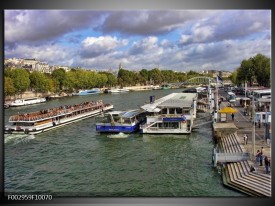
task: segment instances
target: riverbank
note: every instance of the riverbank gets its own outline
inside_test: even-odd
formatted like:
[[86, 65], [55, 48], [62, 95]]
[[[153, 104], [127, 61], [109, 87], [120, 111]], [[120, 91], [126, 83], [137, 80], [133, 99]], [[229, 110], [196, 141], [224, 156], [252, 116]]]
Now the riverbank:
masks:
[[[263, 155], [270, 159], [271, 163], [271, 143], [265, 141], [264, 134], [264, 128], [263, 126], [255, 128], [255, 137], [252, 136], [253, 125], [248, 116], [243, 116], [243, 109], [237, 102], [234, 107], [237, 111], [232, 120], [231, 114], [226, 114], [226, 122], [220, 122], [220, 119], [213, 125], [215, 137], [217, 144], [213, 155], [214, 165], [218, 164], [221, 165], [223, 176], [223, 181], [225, 185], [249, 195], [250, 196], [271, 196], [271, 171], [268, 175], [266, 172], [264, 162], [261, 166], [256, 160], [256, 151], [263, 149]], [[228, 106], [227, 105], [226, 101], [220, 104], [221, 108]], [[246, 143], [243, 138], [245, 134], [249, 137]], [[255, 168], [253, 172], [251, 168]]]

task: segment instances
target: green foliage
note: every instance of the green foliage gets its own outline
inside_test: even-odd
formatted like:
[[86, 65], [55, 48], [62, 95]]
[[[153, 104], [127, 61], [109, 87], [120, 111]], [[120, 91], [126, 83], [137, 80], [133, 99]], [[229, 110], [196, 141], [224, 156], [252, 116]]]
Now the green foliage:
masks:
[[30, 85], [29, 73], [26, 70], [22, 69], [15, 69], [11, 71], [11, 77], [13, 81], [13, 86], [14, 84], [15, 91], [17, 94], [22, 93], [26, 91]]
[[152, 84], [162, 84], [163, 82], [163, 76], [161, 72], [158, 68], [155, 68], [150, 71], [149, 72], [149, 76], [150, 80], [154, 83]]
[[6, 96], [10, 96], [15, 94], [16, 92], [15, 88], [13, 84], [13, 81], [11, 77], [6, 77], [5, 75], [4, 80], [4, 95]]
[[257, 81], [260, 87], [261, 86], [269, 86], [270, 84], [270, 59], [261, 54], [257, 54], [256, 56], [252, 58], [253, 66], [254, 66], [255, 76]]
[[[102, 83], [99, 84], [104, 85], [107, 87], [112, 87], [116, 85], [117, 84], [117, 80], [114, 74], [109, 72], [99, 72], [100, 75], [105, 75], [105, 77], [101, 77], [104, 82], [105, 82], [104, 84]], [[107, 79], [104, 78], [106, 77]]]
[[36, 71], [35, 71], [31, 73], [29, 77], [30, 79], [30, 85], [35, 91], [36, 92], [40, 92], [44, 93], [50, 90], [52, 90], [50, 85], [50, 81], [48, 77], [43, 73]]
[[55, 87], [56, 92], [58, 92], [62, 90], [63, 88], [66, 75], [66, 73], [64, 69], [60, 68], [55, 70], [52, 73], [52, 77], [55, 81], [54, 87]]
[[269, 87], [270, 85], [270, 58], [267, 57], [261, 54], [257, 54], [256, 56], [252, 57], [247, 60], [246, 59], [242, 61], [240, 67], [236, 69], [233, 73], [231, 77], [231, 79], [233, 83], [238, 85], [245, 82], [248, 82], [250, 86], [252, 85], [254, 81], [258, 81], [257, 82], [259, 86], [264, 86]]
[[117, 78], [118, 84], [122, 87], [127, 86], [131, 86], [136, 84], [136, 79], [137, 81], [136, 74], [134, 72], [123, 69], [119, 69], [118, 75]]

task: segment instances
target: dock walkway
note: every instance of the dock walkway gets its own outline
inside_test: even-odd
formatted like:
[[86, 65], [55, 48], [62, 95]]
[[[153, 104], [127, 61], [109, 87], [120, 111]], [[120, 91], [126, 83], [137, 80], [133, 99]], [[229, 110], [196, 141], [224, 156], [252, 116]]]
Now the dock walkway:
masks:
[[[235, 108], [239, 110], [235, 115], [234, 122], [232, 119], [230, 114], [227, 115], [227, 119], [226, 123], [214, 123], [214, 128], [215, 134], [219, 133], [217, 138], [216, 136], [218, 142], [217, 147], [218, 145], [217, 154], [221, 153], [226, 155], [228, 161], [223, 161], [223, 166], [222, 170], [223, 182], [225, 185], [240, 191], [250, 196], [263, 197], [271, 197], [271, 174], [265, 174], [265, 166], [261, 166], [255, 161], [255, 157], [252, 156], [252, 137], [251, 133], [252, 129], [252, 124], [248, 116], [243, 116], [243, 112], [239, 106]], [[271, 156], [271, 145], [267, 145], [267, 144], [264, 140], [264, 128], [256, 128], [255, 147], [255, 151], [260, 150], [263, 146], [264, 150], [264, 155], [270, 158]], [[243, 154], [249, 154], [247, 160], [235, 161], [231, 159], [232, 155]], [[218, 124], [224, 124], [224, 128], [228, 126], [233, 128], [232, 124], [236, 125], [237, 131], [232, 129], [232, 133], [222, 129], [222, 127]], [[246, 145], [243, 138], [244, 133], [248, 135], [248, 141]], [[222, 134], [216, 131], [215, 130], [215, 124], [217, 129], [219, 126], [221, 131], [226, 131]], [[251, 166], [255, 167], [255, 171], [251, 172]], [[225, 106], [225, 102], [221, 104], [221, 108]]]

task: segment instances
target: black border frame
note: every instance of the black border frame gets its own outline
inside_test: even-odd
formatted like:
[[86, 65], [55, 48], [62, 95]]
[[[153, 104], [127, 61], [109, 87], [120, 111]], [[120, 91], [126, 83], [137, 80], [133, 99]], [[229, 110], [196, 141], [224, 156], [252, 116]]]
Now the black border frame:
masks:
[[[3, 78], [4, 46], [4, 10], [13, 9], [68, 9], [111, 10], [125, 10], [129, 9], [133, 10], [142, 9], [154, 10], [185, 9], [203, 10], [210, 9], [218, 10], [231, 9], [261, 9], [272, 10], [272, 0], [226, 0], [222, 1], [212, 0], [171, 0], [167, 1], [163, 0], [86, 0], [52, 0], [48, 1], [28, 0], [8, 0], [6, 1], [1, 1], [1, 25], [2, 31], [0, 35], [2, 40], [0, 44], [2, 52], [1, 59], [1, 88], [0, 101], [3, 106], [4, 104], [3, 91]], [[119, 205], [123, 204], [130, 205], [138, 204], [147, 205], [157, 205], [161, 204], [166, 205], [226, 205], [239, 204], [243, 206], [246, 205], [262, 205], [266, 206], [271, 204], [273, 197], [269, 198], [199, 198], [201, 197], [187, 198], [178, 197], [172, 198], [92, 198], [79, 198], [75, 197], [69, 198], [55, 198], [51, 201], [32, 202], [28, 201], [20, 202], [9, 202], [3, 198], [4, 184], [3, 162], [4, 156], [3, 117], [4, 112], [3, 107], [0, 110], [0, 115], [2, 119], [0, 126], [1, 131], [0, 146], [1, 157], [0, 160], [0, 193], [1, 203], [22, 204], [49, 204], [53, 205], [64, 204], [71, 204], [76, 205], [80, 204], [99, 205]], [[272, 58], [274, 53], [274, 49], [272, 46], [271, 50]], [[271, 78], [274, 76], [271, 68]], [[274, 67], [274, 61], [272, 61], [272, 67]], [[273, 123], [275, 119], [273, 115], [272, 121]], [[272, 182], [272, 192], [273, 190], [273, 184]], [[274, 18], [272, 14], [272, 21]], [[274, 38], [272, 35], [272, 41]], [[274, 103], [272, 107], [274, 108]]]

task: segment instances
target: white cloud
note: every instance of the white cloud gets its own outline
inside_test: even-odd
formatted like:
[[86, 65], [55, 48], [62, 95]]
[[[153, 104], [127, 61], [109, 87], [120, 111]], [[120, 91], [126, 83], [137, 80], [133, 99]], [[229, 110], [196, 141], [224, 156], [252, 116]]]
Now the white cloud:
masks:
[[107, 36], [101, 36], [99, 37], [89, 37], [85, 38], [82, 42], [82, 47], [80, 53], [80, 55], [84, 58], [92, 58], [96, 57], [100, 55], [105, 55], [109, 52], [113, 51], [118, 48], [120, 47], [127, 46], [128, 42], [128, 40], [126, 39], [118, 39], [117, 37]]

